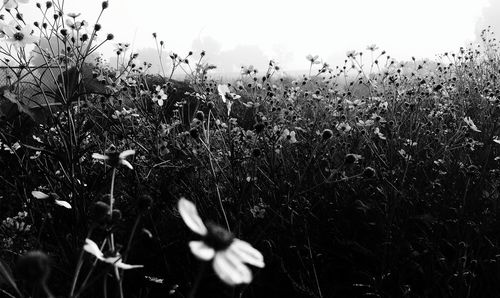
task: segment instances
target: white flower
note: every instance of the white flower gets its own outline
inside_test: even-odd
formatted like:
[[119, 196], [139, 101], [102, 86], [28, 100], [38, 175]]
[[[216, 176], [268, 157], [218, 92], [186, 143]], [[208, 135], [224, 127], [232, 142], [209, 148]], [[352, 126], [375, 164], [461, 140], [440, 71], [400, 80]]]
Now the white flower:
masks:
[[296, 134], [296, 132], [295, 131], [291, 131], [287, 129], [285, 129], [280, 137], [280, 140], [286, 140], [293, 144], [293, 143], [297, 143]]
[[229, 87], [226, 85], [218, 85], [218, 92], [223, 102], [226, 103], [228, 111], [228, 117], [230, 114], [232, 105], [234, 100], [241, 98], [242, 97], [234, 93], [231, 93]]
[[341, 122], [343, 123], [338, 124], [336, 127], [337, 130], [343, 133], [346, 133], [350, 131], [351, 130], [351, 126], [347, 123], [345, 122]]
[[14, 9], [18, 7], [19, 3], [27, 3], [30, 1], [28, 0], [3, 0], [3, 7], [6, 9]]
[[6, 36], [11, 36], [17, 31], [15, 28], [16, 24], [15, 21], [12, 21], [8, 24], [2, 20], [0, 20], [0, 38], [2, 38]]
[[158, 103], [159, 106], [163, 106], [164, 102], [168, 97], [168, 96], [160, 86], [157, 86], [155, 90], [156, 90], [156, 92], [153, 98], [153, 101]]
[[21, 30], [18, 30], [12, 34], [12, 36], [7, 40], [14, 44], [17, 48], [21, 48], [27, 46], [25, 45], [32, 44], [38, 42], [39, 38], [35, 36], [32, 35], [33, 31], [29, 25], [26, 26], [21, 28]]
[[114, 147], [111, 147], [106, 153], [105, 155], [97, 153], [92, 153], [92, 158], [100, 160], [108, 160], [111, 165], [111, 166], [116, 167], [121, 164], [131, 169], [133, 169], [133, 167], [125, 158], [131, 155], [135, 155], [135, 150], [126, 150], [120, 153], [118, 153]]
[[493, 141], [498, 144], [500, 144], [500, 139], [496, 138], [493, 140]]
[[56, 205], [58, 205], [68, 209], [70, 209], [73, 207], [68, 202], [63, 200], [59, 200], [59, 196], [58, 195], [53, 193], [49, 194], [46, 194], [40, 191], [32, 191], [31, 193], [34, 198], [39, 199], [52, 199]]
[[476, 132], [481, 132], [474, 123], [472, 119], [469, 117], [465, 117], [464, 119], [465, 123], [469, 126], [469, 128]]
[[262, 254], [248, 243], [236, 238], [229, 232], [220, 226], [213, 224], [205, 224], [199, 216], [195, 205], [191, 202], [181, 197], [178, 203], [179, 213], [188, 227], [194, 232], [203, 237], [203, 240], [197, 241], [191, 241], [189, 244], [191, 251], [198, 259], [205, 261], [212, 261], [213, 269], [222, 281], [229, 285], [247, 284], [251, 282], [252, 278], [252, 273], [245, 263], [261, 268], [265, 266]]
[[317, 55], [314, 56], [310, 54], [306, 56], [306, 59], [312, 64], [317, 64], [322, 63], [318, 60], [319, 58], [319, 56]]
[[95, 242], [87, 238], [85, 241], [85, 244], [83, 248], [85, 251], [93, 255], [98, 259], [101, 261], [111, 264], [116, 267], [124, 270], [137, 268], [141, 268], [144, 266], [142, 265], [131, 265], [123, 263], [122, 260], [121, 255], [117, 253], [115, 256], [105, 257], [103, 253], [99, 248]]

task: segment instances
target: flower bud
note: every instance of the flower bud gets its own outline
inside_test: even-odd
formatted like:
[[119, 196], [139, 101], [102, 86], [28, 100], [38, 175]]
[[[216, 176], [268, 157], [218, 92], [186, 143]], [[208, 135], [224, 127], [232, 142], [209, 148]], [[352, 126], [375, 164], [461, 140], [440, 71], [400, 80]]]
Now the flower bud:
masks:
[[102, 8], [103, 10], [108, 8], [109, 6], [109, 1], [103, 1], [102, 4]]

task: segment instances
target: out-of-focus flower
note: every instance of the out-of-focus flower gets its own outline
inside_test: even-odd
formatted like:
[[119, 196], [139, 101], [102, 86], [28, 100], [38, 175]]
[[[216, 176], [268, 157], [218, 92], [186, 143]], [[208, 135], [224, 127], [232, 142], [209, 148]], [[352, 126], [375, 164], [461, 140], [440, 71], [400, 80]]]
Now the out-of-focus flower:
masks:
[[347, 123], [345, 122], [341, 122], [343, 123], [339, 123], [336, 127], [336, 128], [339, 132], [346, 133], [350, 131], [351, 130], [351, 126]]
[[33, 35], [33, 31], [29, 25], [23, 27], [12, 34], [12, 36], [7, 40], [10, 42], [15, 46], [18, 48], [26, 47], [24, 46], [31, 44], [38, 42], [39, 38]]
[[97, 153], [92, 153], [92, 158], [100, 160], [104, 160], [109, 161], [109, 164], [113, 167], [118, 167], [118, 165], [123, 165], [129, 168], [129, 169], [133, 169], [133, 167], [125, 158], [127, 157], [135, 154], [135, 150], [126, 150], [122, 152], [118, 152], [114, 146], [107, 150], [107, 151], [105, 155]]
[[118, 268], [126, 270], [130, 269], [141, 268], [144, 266], [142, 265], [131, 265], [123, 263], [121, 255], [117, 253], [113, 256], [108, 256], [106, 257], [102, 251], [99, 248], [95, 242], [87, 238], [85, 241], [85, 244], [83, 249], [87, 252], [93, 255], [99, 260], [112, 265]]
[[186, 199], [181, 198], [178, 203], [178, 209], [181, 216], [188, 227], [194, 232], [203, 237], [201, 241], [191, 241], [189, 244], [191, 251], [198, 259], [205, 261], [212, 261], [213, 268], [219, 278], [227, 284], [232, 286], [251, 282], [252, 278], [252, 271], [244, 264], [249, 264], [261, 268], [265, 266], [262, 254], [248, 243], [234, 237], [234, 235], [218, 225], [211, 223], [204, 224], [198, 213], [195, 205]]
[[4, 0], [3, 3], [3, 8], [8, 9], [14, 9], [18, 7], [19, 3], [25, 3], [23, 4], [29, 3], [29, 0]]
[[306, 56], [306, 59], [312, 64], [318, 64], [322, 63], [318, 60], [319, 58], [319, 56], [318, 55], [314, 55], [314, 56], [310, 54]]
[[72, 208], [71, 204], [66, 201], [62, 200], [60, 200], [60, 198], [57, 194], [53, 193], [49, 194], [46, 194], [40, 191], [32, 191], [31, 193], [34, 198], [44, 200], [49, 199], [53, 200], [54, 204], [61, 206], [65, 208], [70, 209]]
[[370, 51], [374, 52], [375, 51], [379, 49], [375, 44], [374, 44], [367, 46], [367, 50]]
[[291, 131], [287, 129], [285, 129], [282, 134], [280, 138], [280, 140], [286, 140], [291, 143], [297, 143], [296, 134], [296, 132], [295, 131]]
[[227, 85], [218, 85], [218, 92], [221, 97], [222, 101], [227, 104], [226, 105], [228, 110], [228, 117], [230, 114], [232, 105], [234, 100], [241, 98], [242, 97], [234, 93], [232, 93]]

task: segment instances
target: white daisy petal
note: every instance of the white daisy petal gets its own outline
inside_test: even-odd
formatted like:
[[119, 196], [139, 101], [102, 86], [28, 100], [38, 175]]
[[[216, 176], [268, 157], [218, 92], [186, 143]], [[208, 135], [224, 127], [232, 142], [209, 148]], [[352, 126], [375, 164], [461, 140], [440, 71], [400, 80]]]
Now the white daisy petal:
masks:
[[31, 193], [33, 197], [35, 197], [37, 199], [45, 199], [49, 198], [49, 195], [46, 194], [40, 191], [32, 191]]
[[103, 259], [103, 261], [112, 265], [118, 268], [125, 270], [138, 268], [142, 268], [144, 266], [142, 265], [131, 265], [123, 263], [120, 255], [118, 255], [114, 257], [110, 257]]
[[99, 259], [100, 260], [104, 260], [103, 254], [95, 242], [87, 238], [85, 241], [86, 243], [83, 248], [85, 251], [93, 255]]
[[252, 279], [252, 273], [230, 250], [225, 250], [227, 251], [218, 252], [215, 257], [213, 262], [213, 266], [214, 270], [221, 280], [227, 284], [233, 286], [244, 283], [250, 283]]
[[109, 158], [108, 156], [101, 154], [97, 153], [93, 153], [92, 156], [92, 158], [102, 160], [108, 160]]
[[129, 149], [124, 151], [119, 154], [119, 158], [122, 159], [135, 154], [135, 150], [133, 150]]
[[181, 216], [184, 221], [189, 228], [194, 232], [198, 234], [203, 236], [207, 234], [207, 229], [203, 222], [198, 214], [196, 207], [192, 202], [184, 198], [181, 198], [178, 203], [178, 209]]
[[239, 257], [242, 262], [252, 265], [256, 267], [262, 268], [265, 266], [264, 261], [263, 255], [256, 249], [246, 242], [235, 238], [229, 249], [235, 253]]
[[68, 209], [71, 209], [72, 207], [68, 202], [61, 200], [55, 200], [55, 204], [56, 204], [60, 206], [64, 207]]
[[215, 257], [215, 250], [211, 247], [207, 245], [202, 241], [192, 241], [188, 243], [190, 244], [189, 245], [192, 253], [199, 259], [204, 261], [208, 261]]
[[132, 170], [133, 168], [133, 166], [126, 160], [122, 159], [121, 161], [120, 159], [120, 164], [121, 164], [127, 167]]
[[126, 264], [120, 261], [116, 263], [113, 265], [119, 268], [124, 270], [140, 268], [145, 267], [142, 265], [134, 265]]

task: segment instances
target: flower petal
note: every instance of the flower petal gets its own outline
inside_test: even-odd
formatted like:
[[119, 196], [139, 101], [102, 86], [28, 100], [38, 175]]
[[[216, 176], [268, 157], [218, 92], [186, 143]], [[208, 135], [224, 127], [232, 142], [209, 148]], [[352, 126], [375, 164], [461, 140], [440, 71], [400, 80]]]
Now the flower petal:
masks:
[[83, 248], [85, 251], [93, 255], [99, 259], [100, 260], [104, 260], [103, 254], [95, 242], [87, 238], [85, 241], [86, 243]]
[[35, 197], [37, 199], [45, 199], [49, 198], [49, 195], [46, 194], [40, 191], [32, 191], [31, 193], [33, 197]]
[[92, 158], [102, 160], [107, 160], [110, 158], [106, 155], [105, 155], [97, 153], [93, 153], [92, 156]]
[[55, 204], [66, 208], [69, 209], [73, 208], [72, 207], [70, 204], [70, 203], [67, 202], [62, 200], [57, 200], [56, 198], [55, 203]]
[[129, 149], [124, 151], [119, 154], [119, 158], [122, 159], [135, 154], [135, 150]]
[[119, 268], [124, 270], [140, 268], [145, 267], [142, 265], [134, 265], [126, 264], [120, 261], [119, 261], [113, 265]]
[[133, 170], [133, 166], [128, 161], [124, 159], [121, 159], [119, 163], [127, 167], [132, 170]]
[[233, 243], [230, 245], [229, 249], [233, 252], [239, 257], [242, 262], [252, 265], [256, 267], [262, 268], [265, 266], [264, 261], [263, 255], [259, 251], [253, 247], [248, 243], [239, 239], [234, 239]]
[[227, 284], [232, 286], [244, 283], [250, 283], [252, 279], [252, 274], [250, 270], [239, 260], [237, 256], [233, 254], [230, 250], [226, 250], [218, 253], [216, 255], [213, 262], [213, 266], [214, 270], [221, 280]]
[[204, 261], [208, 261], [215, 257], [215, 250], [211, 247], [206, 244], [202, 241], [192, 241], [188, 243], [190, 244], [189, 245], [192, 253], [199, 259]]
[[192, 202], [184, 198], [181, 198], [178, 203], [178, 209], [181, 216], [184, 221], [189, 228], [194, 232], [198, 234], [203, 236], [207, 234], [207, 229], [202, 220], [198, 214], [196, 207]]

